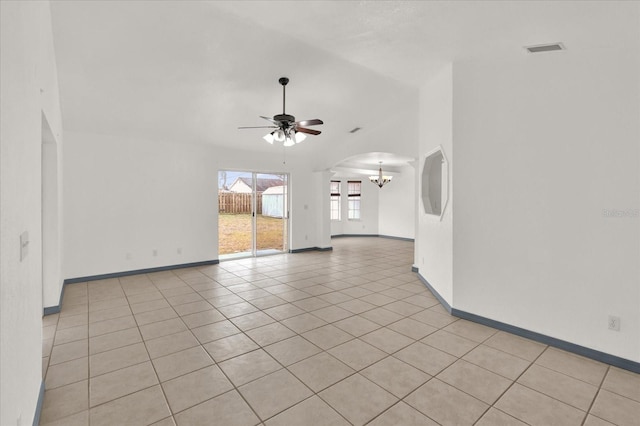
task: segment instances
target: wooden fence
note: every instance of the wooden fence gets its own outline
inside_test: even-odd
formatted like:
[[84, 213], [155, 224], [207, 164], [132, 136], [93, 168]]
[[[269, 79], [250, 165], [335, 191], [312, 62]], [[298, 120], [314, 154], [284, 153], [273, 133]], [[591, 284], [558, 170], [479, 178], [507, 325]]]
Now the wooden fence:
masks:
[[[232, 214], [250, 214], [252, 211], [252, 194], [248, 193], [234, 193], [220, 192], [218, 195], [219, 213]], [[262, 194], [258, 193], [256, 198], [257, 214], [262, 214]]]

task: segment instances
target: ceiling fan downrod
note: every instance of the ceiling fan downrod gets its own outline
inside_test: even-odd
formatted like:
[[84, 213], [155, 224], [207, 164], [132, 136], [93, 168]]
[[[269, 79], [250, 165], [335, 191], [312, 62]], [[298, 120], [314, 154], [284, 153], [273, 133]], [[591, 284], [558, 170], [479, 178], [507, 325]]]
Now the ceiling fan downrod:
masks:
[[279, 83], [283, 86], [283, 115], [286, 115], [285, 108], [286, 93], [285, 92], [287, 83], [288, 85], [289, 79], [286, 77], [282, 77], [279, 79]]
[[283, 87], [283, 113], [280, 115], [273, 116], [274, 120], [279, 121], [284, 124], [285, 129], [289, 128], [295, 121], [295, 116], [287, 115], [285, 111], [286, 101], [286, 86], [289, 82], [289, 78], [285, 77], [280, 77], [279, 82]]

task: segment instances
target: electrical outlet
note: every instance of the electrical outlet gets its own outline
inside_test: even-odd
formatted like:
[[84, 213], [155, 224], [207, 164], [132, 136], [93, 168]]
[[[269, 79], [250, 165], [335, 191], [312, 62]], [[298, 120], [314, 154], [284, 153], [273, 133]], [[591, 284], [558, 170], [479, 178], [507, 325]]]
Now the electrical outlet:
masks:
[[132, 258], [132, 254], [130, 253], [126, 253], [125, 257], [127, 261], [128, 260], [131, 260]]
[[608, 321], [608, 329], [616, 331], [620, 331], [620, 318], [616, 316], [610, 315], [609, 314]]
[[154, 257], [158, 255], [158, 251], [157, 249], [153, 249], [152, 253]]
[[177, 248], [177, 254], [182, 254], [182, 248]]

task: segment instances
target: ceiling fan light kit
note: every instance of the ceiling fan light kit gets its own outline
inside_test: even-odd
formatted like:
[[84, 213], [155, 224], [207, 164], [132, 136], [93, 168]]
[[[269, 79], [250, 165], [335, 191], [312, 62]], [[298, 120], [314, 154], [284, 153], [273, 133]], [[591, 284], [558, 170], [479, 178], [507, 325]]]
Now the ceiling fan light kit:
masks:
[[293, 146], [305, 140], [307, 134], [316, 135], [320, 135], [320, 131], [306, 128], [305, 126], [322, 125], [323, 121], [318, 119], [306, 120], [296, 122], [294, 116], [285, 113], [286, 97], [285, 87], [290, 80], [286, 77], [280, 77], [279, 82], [283, 87], [283, 113], [271, 117], [259, 116], [273, 124], [269, 126], [238, 127], [239, 129], [258, 128], [266, 128], [275, 129], [262, 138], [270, 144], [277, 142], [282, 143], [286, 147]]
[[306, 135], [301, 132], [295, 132], [292, 128], [287, 135], [282, 129], [278, 129], [270, 133], [269, 133], [262, 138], [269, 143], [272, 144], [276, 141], [279, 142], [283, 142], [283, 146], [292, 146], [296, 144], [301, 142], [306, 139]]

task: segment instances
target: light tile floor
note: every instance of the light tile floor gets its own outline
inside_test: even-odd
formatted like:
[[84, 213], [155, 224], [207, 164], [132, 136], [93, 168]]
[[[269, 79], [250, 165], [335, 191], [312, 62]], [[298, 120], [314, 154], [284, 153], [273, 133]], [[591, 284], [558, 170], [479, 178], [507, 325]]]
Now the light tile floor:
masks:
[[589, 425], [640, 425], [640, 375], [448, 315], [410, 269], [413, 261], [413, 243], [383, 238], [334, 238], [334, 250], [228, 261], [217, 265], [67, 285], [61, 313], [43, 318], [43, 361], [46, 389], [41, 425], [268, 425]]

